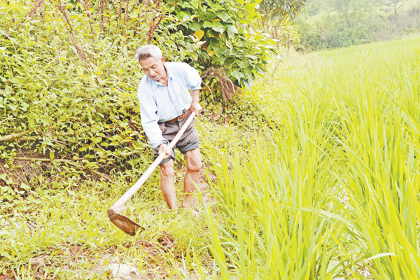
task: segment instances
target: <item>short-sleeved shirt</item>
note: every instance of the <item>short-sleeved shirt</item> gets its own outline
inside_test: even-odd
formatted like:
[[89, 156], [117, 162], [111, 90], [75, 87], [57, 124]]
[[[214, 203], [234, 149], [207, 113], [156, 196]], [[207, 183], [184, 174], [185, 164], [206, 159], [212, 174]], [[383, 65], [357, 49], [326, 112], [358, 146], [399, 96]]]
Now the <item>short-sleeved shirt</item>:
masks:
[[171, 120], [183, 114], [184, 111], [190, 107], [192, 100], [189, 90], [194, 90], [201, 89], [201, 78], [197, 70], [185, 63], [177, 62], [168, 62], [164, 64], [168, 77], [168, 87], [151, 79], [146, 74], [142, 79], [138, 87], [138, 96], [140, 104], [141, 119], [143, 128], [149, 140], [149, 144], [154, 148], [158, 147], [164, 140], [161, 130], [159, 129], [158, 122], [163, 122]]

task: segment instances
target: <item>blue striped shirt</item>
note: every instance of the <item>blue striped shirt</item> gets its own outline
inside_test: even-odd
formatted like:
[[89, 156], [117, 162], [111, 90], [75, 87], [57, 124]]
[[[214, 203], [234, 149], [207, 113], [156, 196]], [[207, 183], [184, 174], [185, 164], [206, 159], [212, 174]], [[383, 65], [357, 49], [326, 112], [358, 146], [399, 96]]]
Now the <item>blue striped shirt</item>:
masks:
[[138, 95], [140, 106], [141, 119], [143, 128], [149, 140], [149, 144], [154, 148], [158, 147], [164, 140], [162, 133], [157, 123], [168, 121], [182, 115], [183, 111], [191, 106], [192, 98], [188, 90], [194, 90], [201, 89], [201, 78], [197, 70], [185, 63], [177, 62], [167, 62], [164, 64], [168, 77], [168, 87], [151, 79], [146, 74], [142, 79], [138, 87]]

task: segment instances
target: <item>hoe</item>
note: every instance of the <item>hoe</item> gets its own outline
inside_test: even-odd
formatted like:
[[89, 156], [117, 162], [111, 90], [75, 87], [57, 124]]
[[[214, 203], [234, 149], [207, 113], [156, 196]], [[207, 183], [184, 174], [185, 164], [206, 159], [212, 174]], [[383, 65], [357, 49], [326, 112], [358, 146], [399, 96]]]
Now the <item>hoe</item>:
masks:
[[[138, 224], [131, 220], [126, 216], [120, 213], [125, 210], [124, 204], [137, 192], [148, 178], [163, 159], [164, 159], [165, 155], [163, 154], [157, 158], [141, 177], [125, 194], [109, 208], [107, 212], [109, 218], [113, 224], [129, 235], [134, 236], [139, 229], [144, 230], [144, 228]], [[193, 112], [176, 135], [175, 137], [169, 145], [169, 150], [171, 150], [176, 144], [194, 118], [195, 113]]]

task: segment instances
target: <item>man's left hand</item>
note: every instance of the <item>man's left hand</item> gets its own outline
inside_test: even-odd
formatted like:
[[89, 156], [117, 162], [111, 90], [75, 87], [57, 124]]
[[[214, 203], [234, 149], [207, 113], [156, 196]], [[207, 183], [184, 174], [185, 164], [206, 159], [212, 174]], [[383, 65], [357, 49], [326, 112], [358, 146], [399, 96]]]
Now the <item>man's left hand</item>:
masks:
[[190, 110], [195, 113], [196, 116], [200, 116], [198, 115], [200, 114], [202, 110], [202, 106], [197, 102], [193, 102], [190, 107]]

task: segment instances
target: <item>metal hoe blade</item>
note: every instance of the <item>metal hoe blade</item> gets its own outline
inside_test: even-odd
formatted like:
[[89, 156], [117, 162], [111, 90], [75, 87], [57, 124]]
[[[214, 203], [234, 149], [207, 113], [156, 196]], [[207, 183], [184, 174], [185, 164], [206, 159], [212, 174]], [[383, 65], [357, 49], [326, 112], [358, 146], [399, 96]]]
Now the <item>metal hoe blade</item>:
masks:
[[126, 233], [132, 236], [134, 236], [139, 229], [144, 230], [144, 228], [131, 220], [126, 216], [116, 212], [116, 211], [111, 208], [107, 210], [108, 216], [112, 223]]

